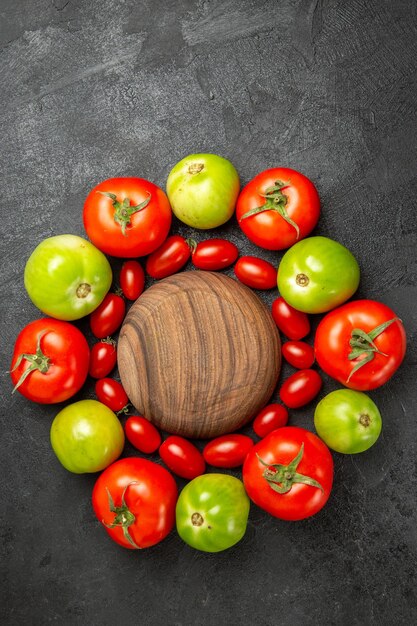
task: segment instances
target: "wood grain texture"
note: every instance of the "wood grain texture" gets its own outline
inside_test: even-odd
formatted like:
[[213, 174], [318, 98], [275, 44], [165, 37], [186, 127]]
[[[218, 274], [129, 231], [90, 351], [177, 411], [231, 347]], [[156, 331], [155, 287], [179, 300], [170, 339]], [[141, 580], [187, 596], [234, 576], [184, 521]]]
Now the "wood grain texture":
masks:
[[172, 276], [154, 285], [143, 294], [130, 309], [120, 333], [118, 352], [119, 371], [123, 385], [132, 403], [141, 414], [166, 431], [196, 438], [208, 438], [232, 431], [242, 426], [266, 404], [275, 387], [280, 369], [280, 341], [278, 332], [267, 308], [252, 291], [229, 277], [217, 273], [193, 271]]

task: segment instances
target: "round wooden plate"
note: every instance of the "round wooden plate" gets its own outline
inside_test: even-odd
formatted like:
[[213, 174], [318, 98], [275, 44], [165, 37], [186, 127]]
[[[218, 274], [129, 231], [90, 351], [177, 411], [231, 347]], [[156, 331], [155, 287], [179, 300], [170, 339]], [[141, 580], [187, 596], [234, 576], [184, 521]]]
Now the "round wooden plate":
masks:
[[268, 401], [277, 382], [281, 361], [279, 333], [267, 308], [251, 290], [225, 275], [211, 272], [190, 271], [174, 275], [156, 283], [143, 293], [130, 309], [121, 330], [118, 345], [118, 365], [122, 383], [132, 403], [139, 412], [163, 430], [193, 438], [208, 438], [236, 430], [250, 420]]

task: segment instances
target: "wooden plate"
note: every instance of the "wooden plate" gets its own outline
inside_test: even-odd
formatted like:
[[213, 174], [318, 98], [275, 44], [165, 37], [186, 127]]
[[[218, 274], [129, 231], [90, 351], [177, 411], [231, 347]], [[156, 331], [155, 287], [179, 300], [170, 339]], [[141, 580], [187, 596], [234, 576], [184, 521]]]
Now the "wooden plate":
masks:
[[279, 333], [267, 308], [251, 290], [225, 275], [211, 272], [191, 271], [174, 275], [155, 284], [145, 291], [130, 309], [121, 330], [118, 346], [118, 365], [122, 383], [132, 403], [139, 412], [163, 430], [193, 438], [208, 438], [236, 430], [248, 421], [267, 403], [277, 382], [281, 362]]

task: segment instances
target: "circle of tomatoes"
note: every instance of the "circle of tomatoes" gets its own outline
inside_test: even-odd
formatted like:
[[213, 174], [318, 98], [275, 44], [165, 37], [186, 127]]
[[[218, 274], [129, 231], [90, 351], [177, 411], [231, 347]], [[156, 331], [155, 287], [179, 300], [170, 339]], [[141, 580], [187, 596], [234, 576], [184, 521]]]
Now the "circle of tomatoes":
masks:
[[272, 264], [260, 258], [252, 256], [244, 256], [239, 258], [234, 267], [235, 274], [239, 281], [248, 286], [255, 289], [264, 290], [275, 288], [277, 283], [277, 270]]

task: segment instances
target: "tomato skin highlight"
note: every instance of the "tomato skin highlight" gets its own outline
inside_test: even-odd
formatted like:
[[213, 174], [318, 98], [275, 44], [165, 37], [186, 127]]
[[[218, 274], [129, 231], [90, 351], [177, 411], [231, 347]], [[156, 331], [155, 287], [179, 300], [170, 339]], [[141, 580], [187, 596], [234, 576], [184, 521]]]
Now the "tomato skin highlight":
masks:
[[275, 288], [277, 279], [277, 270], [268, 262], [255, 256], [244, 256], [239, 258], [234, 267], [235, 274], [239, 281], [248, 286], [254, 289], [265, 290]]
[[95, 385], [95, 392], [99, 401], [116, 413], [122, 411], [130, 403], [127, 395], [121, 384], [115, 380], [107, 377], [98, 380]]
[[192, 253], [192, 262], [194, 266], [201, 270], [214, 271], [221, 270], [233, 264], [238, 258], [239, 252], [238, 248], [232, 242], [221, 239], [210, 239], [198, 243]]
[[[243, 188], [238, 198], [236, 210], [236, 215], [240, 228], [251, 241], [260, 247], [272, 250], [279, 250], [288, 248], [308, 235], [316, 225], [320, 214], [320, 202], [317, 190], [312, 182], [304, 175], [290, 168], [273, 168], [261, 172]], [[244, 218], [247, 212], [263, 206], [268, 202], [264, 195], [267, 189], [275, 186], [277, 180], [285, 183], [281, 191], [284, 197], [284, 204], [283, 209], [291, 220], [298, 226], [299, 230], [285, 220], [283, 216], [276, 210], [265, 210]], [[272, 201], [270, 206], [275, 206]]]
[[15, 343], [10, 369], [10, 374], [13, 385], [17, 386], [21, 378], [31, 366], [31, 362], [24, 358], [17, 364], [20, 355], [35, 355], [38, 343], [45, 358], [50, 360], [45, 366], [45, 373], [37, 369], [33, 369], [17, 387], [17, 391], [31, 401], [47, 404], [62, 402], [70, 398], [81, 389], [87, 377], [90, 355], [88, 344], [84, 336], [79, 329], [67, 322], [48, 318], [43, 318], [27, 324], [20, 332]]
[[297, 369], [310, 369], [315, 360], [314, 352], [314, 348], [305, 342], [297, 341], [289, 341], [282, 344], [282, 355], [288, 363]]
[[309, 369], [304, 369], [296, 372], [286, 379], [280, 389], [279, 394], [281, 400], [287, 407], [295, 409], [304, 406], [313, 400], [318, 394], [322, 386], [322, 380], [320, 376], [315, 370]]
[[253, 447], [254, 443], [250, 437], [240, 434], [228, 434], [216, 438], [210, 441], [203, 450], [203, 456], [206, 462], [214, 467], [227, 468], [233, 468], [242, 465], [250, 449]]
[[268, 404], [255, 418], [253, 424], [253, 430], [259, 437], [263, 438], [275, 429], [286, 426], [288, 419], [288, 411], [285, 406], [278, 404]]
[[179, 436], [174, 435], [169, 437], [160, 445], [159, 452], [161, 458], [170, 470], [179, 476], [190, 480], [204, 473], [205, 471], [205, 463], [202, 453], [189, 441]]
[[128, 300], [134, 301], [143, 293], [145, 282], [145, 274], [141, 264], [135, 260], [130, 260], [123, 263], [120, 273], [120, 284], [123, 294]]
[[125, 423], [125, 435], [129, 442], [136, 448], [142, 452], [150, 454], [156, 451], [159, 447], [161, 443], [161, 435], [154, 425], [142, 416], [130, 416]]
[[279, 330], [291, 340], [297, 341], [307, 336], [310, 332], [310, 322], [306, 313], [296, 310], [286, 302], [282, 296], [280, 296], [273, 301], [271, 312], [274, 320]]
[[162, 279], [171, 275], [179, 271], [187, 262], [191, 255], [191, 249], [185, 238], [179, 235], [174, 235], [167, 238], [165, 242], [155, 251], [149, 256], [146, 262], [146, 271], [153, 279]]
[[111, 340], [103, 340], [93, 345], [91, 349], [89, 369], [89, 375], [94, 378], [98, 379], [107, 377], [116, 365], [117, 359], [117, 354], [116, 341], [109, 339]]
[[95, 311], [90, 315], [90, 329], [97, 338], [102, 339], [115, 333], [121, 325], [125, 316], [126, 310], [125, 302], [122, 297], [113, 293], [108, 293], [103, 301]]
[[373, 339], [374, 345], [382, 354], [375, 352], [371, 360], [352, 373], [359, 359], [348, 359], [352, 349], [350, 345], [352, 333], [357, 328], [369, 334], [380, 325], [396, 318], [395, 312], [383, 303], [371, 300], [356, 300], [348, 303], [328, 313], [321, 321], [317, 329], [315, 339], [315, 352], [317, 363], [326, 373], [348, 388], [361, 391], [372, 390], [382, 385], [390, 379], [401, 364], [405, 355], [406, 347], [406, 336], [403, 324], [398, 319], [387, 327], [384, 331]]

